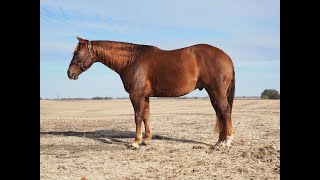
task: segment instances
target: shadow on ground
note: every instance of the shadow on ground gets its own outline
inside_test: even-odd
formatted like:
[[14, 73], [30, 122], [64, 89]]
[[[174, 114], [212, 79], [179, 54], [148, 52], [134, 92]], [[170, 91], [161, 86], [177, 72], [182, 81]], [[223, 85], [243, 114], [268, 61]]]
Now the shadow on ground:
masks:
[[[98, 130], [100, 131], [82, 132], [68, 131], [64, 132], [62, 131], [58, 131], [40, 132], [40, 135], [55, 135], [83, 137], [99, 141], [104, 143], [113, 144], [121, 144], [125, 145], [128, 143], [120, 139], [126, 138], [130, 138], [134, 139], [135, 133], [130, 131], [107, 130]], [[212, 145], [206, 143], [192, 140], [175, 138], [159, 135], [155, 134], [157, 135], [153, 135], [152, 139], [162, 140], [169, 141], [173, 141], [185, 143], [201, 144], [209, 146], [211, 146]]]

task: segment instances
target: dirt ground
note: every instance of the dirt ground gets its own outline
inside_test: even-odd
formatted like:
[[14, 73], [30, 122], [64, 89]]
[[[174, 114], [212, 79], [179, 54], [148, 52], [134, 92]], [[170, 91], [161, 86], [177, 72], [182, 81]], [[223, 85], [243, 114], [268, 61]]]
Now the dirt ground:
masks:
[[150, 99], [151, 125], [153, 136], [150, 146], [142, 146], [137, 150], [128, 149], [126, 145], [133, 141], [135, 128], [133, 110], [129, 100], [90, 100], [70, 101], [40, 100], [40, 179], [70, 179], [79, 180], [83, 177], [89, 180], [94, 179], [234, 179], [280, 179], [280, 100], [235, 100], [232, 114], [234, 130], [233, 147], [228, 151], [210, 151], [210, 145], [214, 145], [218, 139], [218, 134], [213, 132], [215, 121], [215, 113], [208, 99], [173, 99]]

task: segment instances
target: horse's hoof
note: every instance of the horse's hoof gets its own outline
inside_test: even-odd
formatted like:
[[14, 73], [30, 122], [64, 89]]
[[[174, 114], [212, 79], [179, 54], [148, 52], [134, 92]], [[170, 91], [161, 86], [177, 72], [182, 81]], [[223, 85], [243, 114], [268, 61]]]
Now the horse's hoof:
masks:
[[223, 150], [228, 149], [228, 151], [231, 147], [231, 143], [233, 138], [232, 136], [227, 136], [225, 140], [221, 141], [223, 140], [219, 140], [215, 145], [210, 148], [213, 150]]
[[224, 150], [232, 148], [231, 147], [231, 143], [227, 141], [218, 141], [215, 145], [210, 148], [210, 149], [218, 151], [216, 150]]
[[139, 148], [139, 144], [134, 142], [134, 143], [131, 144], [127, 147], [130, 149], [135, 150]]
[[213, 146], [210, 147], [210, 149], [214, 151], [218, 151], [222, 149], [224, 145], [223, 144], [220, 140], [219, 142], [218, 142]]
[[142, 141], [142, 145], [148, 146], [150, 143], [150, 139], [145, 139]]

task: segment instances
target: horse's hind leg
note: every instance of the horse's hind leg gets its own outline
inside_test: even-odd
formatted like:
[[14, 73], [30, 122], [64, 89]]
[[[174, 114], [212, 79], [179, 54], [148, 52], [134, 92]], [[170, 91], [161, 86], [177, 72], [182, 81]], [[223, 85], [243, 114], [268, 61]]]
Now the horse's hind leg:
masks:
[[216, 128], [219, 132], [219, 139], [215, 146], [216, 147], [221, 146], [219, 145], [226, 146], [231, 146], [232, 136], [232, 127], [231, 114], [231, 110], [230, 106], [228, 102], [227, 95], [223, 89], [219, 90], [209, 89], [208, 88], [206, 89], [209, 95], [211, 103], [216, 112], [217, 120], [216, 124]]
[[149, 144], [152, 137], [151, 133], [150, 122], [150, 110], [149, 101], [149, 97], [146, 97], [145, 99], [144, 112], [143, 116], [143, 120], [145, 127], [145, 136], [142, 142], [143, 145], [147, 145]]

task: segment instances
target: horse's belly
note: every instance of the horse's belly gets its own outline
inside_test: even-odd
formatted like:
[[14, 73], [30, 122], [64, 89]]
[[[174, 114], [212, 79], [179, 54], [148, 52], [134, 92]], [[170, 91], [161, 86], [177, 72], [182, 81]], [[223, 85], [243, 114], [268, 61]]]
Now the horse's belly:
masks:
[[167, 63], [163, 63], [162, 66], [158, 66], [158, 67], [153, 69], [150, 72], [151, 75], [149, 76], [154, 96], [169, 97], [174, 97], [181, 96], [187, 94], [191, 92], [195, 89], [199, 75], [196, 61], [192, 59], [180, 60], [182, 59], [174, 61], [168, 61]]
[[185, 95], [191, 92], [195, 89], [197, 80], [184, 80], [180, 81], [176, 81], [174, 82], [168, 81], [163, 81], [163, 82], [152, 85], [151, 84], [153, 92], [152, 95], [152, 96], [157, 97], [176, 97]]
[[190, 92], [186, 91], [185, 92], [179, 91], [156, 91], [158, 92], [154, 92], [151, 96], [152, 97], [179, 97], [187, 94], [191, 92], [190, 90]]

